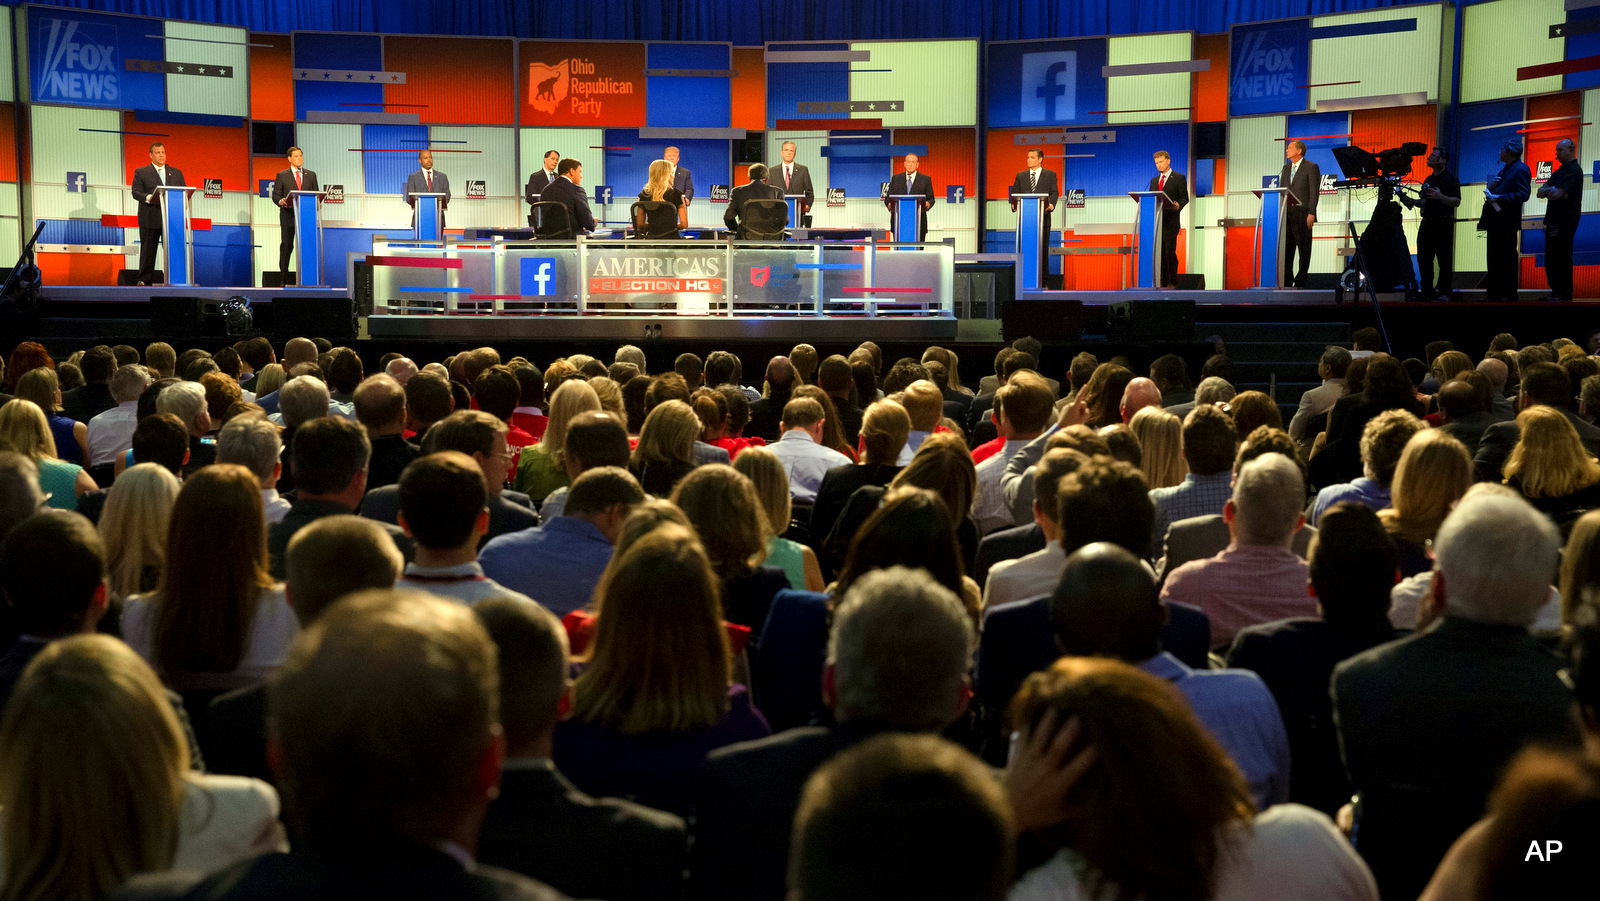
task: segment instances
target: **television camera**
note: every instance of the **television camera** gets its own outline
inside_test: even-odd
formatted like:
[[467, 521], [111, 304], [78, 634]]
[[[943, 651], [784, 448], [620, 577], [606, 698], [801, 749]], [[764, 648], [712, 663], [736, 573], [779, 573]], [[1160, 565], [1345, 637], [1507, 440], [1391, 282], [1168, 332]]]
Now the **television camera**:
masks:
[[1359, 245], [1374, 290], [1405, 289], [1408, 294], [1415, 291], [1416, 282], [1407, 241], [1402, 226], [1402, 215], [1396, 192], [1409, 207], [1419, 205], [1422, 199], [1416, 188], [1402, 182], [1411, 173], [1414, 159], [1427, 153], [1427, 145], [1420, 142], [1406, 142], [1400, 146], [1376, 152], [1353, 146], [1332, 148], [1332, 152], [1345, 178], [1334, 183], [1337, 188], [1378, 188], [1378, 200], [1366, 229], [1360, 234]]

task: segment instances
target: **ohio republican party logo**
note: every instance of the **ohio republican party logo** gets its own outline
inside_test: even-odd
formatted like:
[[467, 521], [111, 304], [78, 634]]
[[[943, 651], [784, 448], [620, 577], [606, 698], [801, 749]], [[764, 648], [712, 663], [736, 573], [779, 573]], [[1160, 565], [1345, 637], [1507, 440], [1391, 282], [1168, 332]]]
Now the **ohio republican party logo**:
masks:
[[770, 265], [762, 267], [750, 267], [750, 278], [751, 284], [755, 287], [762, 287], [766, 286], [770, 278]]
[[1019, 114], [1022, 122], [1062, 122], [1075, 120], [1077, 65], [1077, 51], [1058, 51], [1023, 54], [1021, 61], [1021, 76]]
[[531, 106], [538, 111], [553, 115], [569, 94], [569, 60], [563, 60], [553, 65], [529, 63], [529, 79], [528, 94]]
[[586, 58], [571, 58], [552, 64], [529, 61], [528, 97], [530, 106], [537, 112], [553, 116], [562, 112], [600, 118], [604, 101], [611, 95], [631, 95], [635, 93], [635, 82], [621, 81], [606, 75], [598, 74], [596, 61]]
[[122, 65], [116, 26], [85, 23], [68, 19], [44, 18], [37, 23], [35, 34], [44, 44], [42, 56], [35, 61], [34, 81], [36, 97], [41, 100], [55, 100], [89, 102], [115, 102], [120, 96], [119, 72]]

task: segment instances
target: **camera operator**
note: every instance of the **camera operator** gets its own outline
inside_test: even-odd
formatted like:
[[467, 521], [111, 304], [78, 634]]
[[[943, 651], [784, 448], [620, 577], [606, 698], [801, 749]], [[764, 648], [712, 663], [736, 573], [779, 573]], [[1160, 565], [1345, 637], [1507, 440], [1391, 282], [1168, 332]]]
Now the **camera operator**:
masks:
[[[1448, 300], [1452, 296], [1453, 250], [1456, 211], [1461, 201], [1460, 183], [1457, 176], [1448, 169], [1448, 152], [1436, 145], [1425, 161], [1434, 172], [1423, 181], [1419, 194], [1421, 203], [1408, 197], [1401, 197], [1408, 207], [1421, 207], [1421, 217], [1417, 237], [1417, 263], [1419, 271], [1421, 297], [1428, 299]], [[1434, 261], [1438, 266], [1437, 282], [1434, 276]]]
[[1573, 264], [1572, 257], [1575, 232], [1580, 220], [1583, 183], [1583, 174], [1577, 159], [1575, 143], [1570, 139], [1562, 139], [1555, 147], [1559, 167], [1536, 195], [1548, 200], [1544, 219], [1545, 239], [1545, 269], [1551, 293], [1545, 300], [1554, 301], [1571, 301], [1573, 294]]

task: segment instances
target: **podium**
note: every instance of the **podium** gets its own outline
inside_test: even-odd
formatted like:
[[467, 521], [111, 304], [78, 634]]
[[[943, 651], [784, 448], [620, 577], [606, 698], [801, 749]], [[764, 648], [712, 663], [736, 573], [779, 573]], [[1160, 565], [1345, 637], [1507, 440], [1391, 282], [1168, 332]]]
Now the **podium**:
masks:
[[[916, 243], [921, 240], [923, 211], [922, 205], [928, 198], [921, 194], [904, 194], [902, 195], [888, 195], [888, 199], [894, 202], [895, 221], [895, 242]], [[909, 229], [906, 223], [910, 223]]]
[[1162, 219], [1164, 210], [1172, 205], [1163, 190], [1130, 192], [1128, 196], [1138, 204], [1138, 216], [1136, 222], [1136, 242], [1138, 263], [1134, 268], [1134, 288], [1160, 288], [1161, 275]]
[[443, 211], [440, 206], [448, 195], [441, 193], [415, 193], [408, 196], [415, 201], [414, 212], [415, 238], [420, 241], [443, 241]]
[[1251, 190], [1261, 201], [1256, 224], [1256, 258], [1257, 270], [1256, 287], [1269, 288], [1282, 288], [1285, 230], [1285, 217], [1290, 207], [1299, 206], [1301, 202], [1288, 188], [1272, 187]]
[[789, 222], [789, 228], [799, 228], [804, 227], [802, 221], [803, 212], [801, 206], [805, 198], [805, 194], [784, 194], [783, 198], [788, 206]]
[[323, 280], [323, 244], [320, 217], [320, 204], [326, 192], [318, 190], [297, 190], [288, 192], [293, 207], [296, 232], [296, 270], [300, 286], [325, 286]]
[[193, 193], [198, 188], [186, 186], [160, 186], [162, 234], [165, 271], [168, 286], [191, 286], [196, 285], [193, 262], [193, 246], [190, 209]]
[[1043, 251], [1043, 244], [1049, 230], [1045, 204], [1050, 196], [1046, 194], [1014, 194], [1009, 198], [1017, 203], [1016, 247], [1019, 255], [1019, 276], [1022, 290], [1040, 290], [1043, 282], [1042, 274], [1047, 269], [1049, 262]]

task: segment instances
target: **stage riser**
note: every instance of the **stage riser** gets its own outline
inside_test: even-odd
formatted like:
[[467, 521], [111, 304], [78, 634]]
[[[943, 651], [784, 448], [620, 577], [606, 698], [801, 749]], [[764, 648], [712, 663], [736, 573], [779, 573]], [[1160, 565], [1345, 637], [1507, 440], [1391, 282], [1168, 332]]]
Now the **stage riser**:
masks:
[[497, 339], [549, 341], [580, 340], [610, 340], [618, 343], [650, 341], [787, 341], [800, 342], [847, 341], [924, 341], [930, 343], [955, 340], [958, 333], [958, 319], [905, 318], [623, 317], [372, 316], [367, 319], [367, 333], [373, 339], [492, 341]]

